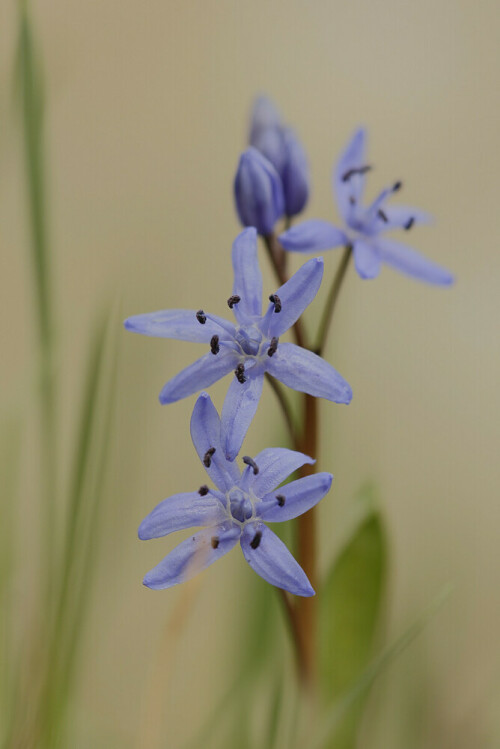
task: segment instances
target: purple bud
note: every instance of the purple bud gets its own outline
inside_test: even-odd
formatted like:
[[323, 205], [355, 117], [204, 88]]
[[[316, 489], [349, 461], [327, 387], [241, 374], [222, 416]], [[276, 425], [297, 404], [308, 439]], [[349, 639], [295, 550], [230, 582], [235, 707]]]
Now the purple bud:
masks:
[[309, 171], [307, 158], [304, 150], [300, 142], [290, 128], [284, 129], [285, 164], [281, 173], [285, 200], [285, 211], [288, 216], [293, 216], [301, 212], [304, 208], [308, 200], [310, 188]]
[[254, 141], [258, 136], [259, 132], [268, 128], [281, 127], [281, 118], [279, 112], [271, 99], [264, 95], [260, 95], [255, 100], [252, 109], [249, 140], [250, 144], [257, 147]]
[[281, 179], [272, 164], [254, 148], [250, 147], [241, 155], [234, 183], [234, 190], [237, 213], [243, 226], [254, 226], [260, 235], [267, 235], [271, 233], [276, 222], [284, 214], [284, 197]]

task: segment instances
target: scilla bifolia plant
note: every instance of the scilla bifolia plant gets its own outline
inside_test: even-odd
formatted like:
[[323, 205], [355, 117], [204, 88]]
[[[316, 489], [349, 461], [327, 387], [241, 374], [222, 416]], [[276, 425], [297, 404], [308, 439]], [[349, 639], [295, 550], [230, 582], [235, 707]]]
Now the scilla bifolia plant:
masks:
[[[232, 251], [234, 286], [226, 302], [235, 317], [235, 323], [200, 309], [163, 311], [133, 316], [124, 322], [127, 329], [145, 335], [200, 342], [209, 348], [203, 356], [167, 382], [160, 394], [160, 403], [167, 404], [199, 392], [230, 373], [232, 377], [220, 416], [205, 391], [197, 398], [190, 423], [193, 444], [214, 486], [205, 485], [162, 501], [143, 521], [138, 532], [141, 539], [151, 539], [194, 526], [202, 527], [173, 550], [143, 580], [149, 588], [162, 589], [178, 584], [223, 556], [239, 542], [247, 563], [264, 579], [281, 590], [298, 658], [301, 685], [315, 687], [318, 670], [318, 612], [325, 585], [318, 579], [315, 505], [328, 493], [332, 478], [330, 473], [313, 473], [318, 449], [318, 398], [348, 405], [352, 395], [350, 386], [322, 356], [335, 305], [351, 256], [361, 279], [375, 278], [384, 262], [417, 279], [440, 285], [451, 284], [452, 275], [404, 245], [383, 235], [394, 228], [407, 231], [428, 217], [420, 210], [387, 204], [390, 198], [401, 190], [401, 181], [383, 190], [368, 208], [362, 205], [364, 181], [370, 166], [365, 158], [366, 132], [358, 129], [334, 168], [333, 184], [344, 225], [342, 229], [321, 220], [308, 220], [291, 228], [292, 219], [302, 211], [309, 196], [309, 169], [304, 151], [294, 132], [284, 125], [274, 105], [263, 96], [256, 101], [252, 116], [248, 149], [241, 155], [234, 182], [236, 212], [245, 228], [234, 240]], [[257, 411], [265, 379], [272, 386], [283, 412], [292, 450], [283, 447], [265, 448], [254, 458], [241, 454], [245, 434]], [[286, 251], [313, 253], [339, 246], [346, 248], [331, 284], [316, 337], [307, 336], [300, 316], [316, 295], [323, 277], [323, 258], [310, 259], [290, 278], [287, 272]], [[258, 234], [262, 238], [278, 283], [262, 309], [262, 279], [257, 256]], [[266, 524], [297, 519], [297, 561]], [[367, 550], [360, 535], [339, 561], [332, 584], [348, 579], [353, 558]], [[302, 417], [296, 425], [284, 385], [302, 394]], [[298, 470], [301, 477], [282, 486], [289, 475]], [[281, 337], [290, 329], [295, 342], [282, 342]], [[276, 225], [282, 218], [286, 228], [277, 238]], [[369, 521], [360, 533], [373, 531]]]

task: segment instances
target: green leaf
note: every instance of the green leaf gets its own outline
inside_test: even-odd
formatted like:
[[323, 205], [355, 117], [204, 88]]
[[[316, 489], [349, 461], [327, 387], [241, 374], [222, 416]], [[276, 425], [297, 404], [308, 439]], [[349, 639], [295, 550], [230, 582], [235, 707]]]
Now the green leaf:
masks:
[[[374, 489], [366, 486], [361, 492], [358, 500], [366, 504], [367, 508], [363, 519], [335, 562], [322, 591], [320, 606], [320, 662], [323, 691], [328, 703], [335, 700], [348, 691], [360, 676], [371, 659], [374, 641], [383, 601], [387, 564], [386, 537], [381, 517], [374, 500]], [[346, 716], [329, 746], [336, 749], [350, 749], [354, 747], [358, 724], [363, 707], [363, 700], [358, 700]]]

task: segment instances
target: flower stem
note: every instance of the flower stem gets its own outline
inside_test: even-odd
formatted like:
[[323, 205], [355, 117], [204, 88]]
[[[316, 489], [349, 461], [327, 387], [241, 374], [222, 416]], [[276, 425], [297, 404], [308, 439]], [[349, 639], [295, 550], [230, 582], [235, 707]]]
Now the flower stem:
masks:
[[290, 406], [287, 398], [280, 383], [273, 377], [272, 378], [267, 372], [265, 375], [267, 381], [270, 385], [276, 395], [289, 431], [291, 440], [293, 445], [296, 445], [298, 439], [297, 432]]
[[335, 307], [339, 294], [349, 263], [352, 253], [352, 245], [347, 245], [344, 250], [341, 260], [331, 286], [323, 312], [319, 327], [317, 341], [314, 351], [321, 356], [326, 342], [329, 329]]
[[[305, 685], [309, 689], [314, 688], [316, 677], [316, 653], [317, 615], [316, 596], [308, 598], [301, 598], [297, 605], [297, 615], [302, 649], [303, 665], [303, 674]], [[298, 560], [308, 577], [312, 587], [316, 589], [317, 580], [316, 561], [317, 536], [316, 531], [316, 513], [314, 507], [298, 518]], [[304, 411], [303, 431], [300, 448], [304, 453], [314, 458], [317, 454], [318, 422], [317, 398], [305, 393], [303, 397]], [[301, 476], [306, 476], [314, 473], [314, 466], [304, 465], [300, 472]]]

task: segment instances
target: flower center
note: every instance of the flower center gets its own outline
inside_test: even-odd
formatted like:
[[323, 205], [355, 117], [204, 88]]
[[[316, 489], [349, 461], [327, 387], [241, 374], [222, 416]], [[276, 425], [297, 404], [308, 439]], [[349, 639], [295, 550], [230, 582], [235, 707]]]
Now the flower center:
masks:
[[255, 325], [240, 327], [237, 329], [235, 338], [241, 349], [244, 354], [252, 356], [256, 356], [258, 354], [263, 335]]
[[238, 488], [234, 488], [228, 493], [229, 508], [232, 518], [240, 523], [244, 523], [252, 517], [254, 512], [254, 504], [251, 499], [250, 496]]

